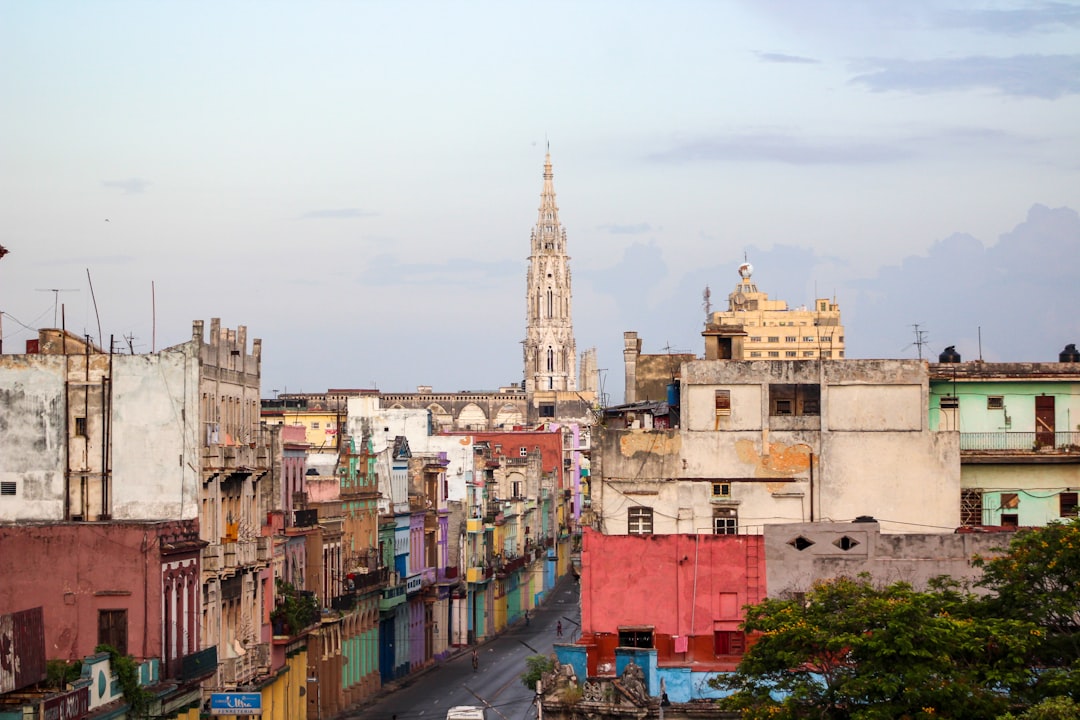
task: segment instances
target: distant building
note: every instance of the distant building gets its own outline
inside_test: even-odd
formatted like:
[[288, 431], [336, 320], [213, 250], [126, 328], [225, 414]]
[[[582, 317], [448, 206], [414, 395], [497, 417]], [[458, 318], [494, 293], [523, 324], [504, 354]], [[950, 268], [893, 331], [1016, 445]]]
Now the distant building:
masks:
[[728, 296], [729, 310], [710, 313], [703, 334], [706, 339], [705, 359], [722, 359], [745, 360], [758, 359], [775, 360], [844, 359], [845, 338], [838, 304], [826, 298], [816, 298], [813, 308], [802, 307], [790, 309], [784, 300], [769, 300], [767, 293], [760, 292], [752, 279], [753, 268], [748, 262], [739, 267], [740, 281]]

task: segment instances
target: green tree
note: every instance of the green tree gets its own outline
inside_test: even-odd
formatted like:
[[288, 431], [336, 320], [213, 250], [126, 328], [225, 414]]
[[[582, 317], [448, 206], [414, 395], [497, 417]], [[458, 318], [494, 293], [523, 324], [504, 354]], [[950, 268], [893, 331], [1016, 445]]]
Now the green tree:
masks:
[[1030, 663], [1040, 669], [1025, 698], [1031, 702], [1056, 696], [1069, 696], [1080, 700], [1080, 520], [1075, 519], [1068, 523], [1054, 522], [1045, 527], [1015, 532], [1005, 553], [991, 558], [976, 558], [975, 564], [984, 570], [980, 585], [992, 592], [984, 603], [985, 615], [1031, 622], [1041, 630], [1040, 641], [1033, 651]]
[[543, 655], [530, 655], [525, 658], [526, 670], [520, 677], [522, 684], [531, 691], [535, 691], [537, 682], [541, 679], [543, 675], [550, 672], [553, 668], [554, 664], [552, 659]]
[[865, 578], [842, 578], [815, 585], [803, 601], [770, 599], [747, 609], [744, 630], [755, 639], [735, 673], [714, 679], [713, 687], [733, 691], [721, 704], [750, 718], [839, 718], [878, 719], [938, 717], [994, 717], [1009, 709], [1008, 690], [1029, 681], [1028, 657], [1041, 632], [1029, 621], [988, 617], [978, 612], [978, 601], [941, 581], [928, 592], [918, 592], [904, 582], [877, 589]]

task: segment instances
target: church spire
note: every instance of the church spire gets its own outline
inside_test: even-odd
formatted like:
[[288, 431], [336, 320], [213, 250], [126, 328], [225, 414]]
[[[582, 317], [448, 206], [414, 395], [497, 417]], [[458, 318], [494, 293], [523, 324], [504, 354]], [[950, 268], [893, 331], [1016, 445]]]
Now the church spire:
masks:
[[537, 222], [531, 233], [529, 265], [527, 280], [527, 316], [526, 339], [524, 343], [525, 387], [527, 392], [555, 390], [574, 390], [576, 386], [576, 348], [573, 336], [571, 308], [571, 281], [568, 256], [566, 252], [566, 232], [559, 219], [554, 188], [550, 150], [545, 155], [542, 190]]

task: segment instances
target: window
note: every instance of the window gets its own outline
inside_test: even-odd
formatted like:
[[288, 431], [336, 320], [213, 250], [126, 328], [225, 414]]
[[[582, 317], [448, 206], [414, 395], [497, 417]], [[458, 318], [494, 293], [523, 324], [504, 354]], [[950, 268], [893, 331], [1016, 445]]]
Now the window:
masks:
[[719, 389], [715, 391], [715, 416], [727, 416], [731, 414], [731, 407], [730, 390], [724, 389]]
[[0, 484], [0, 496], [15, 496], [17, 493], [17, 486], [16, 481], [2, 481]]
[[1078, 496], [1078, 492], [1062, 492], [1059, 496], [1059, 515], [1064, 518], [1065, 517], [1075, 518], [1079, 516], [1077, 508]]
[[981, 526], [983, 523], [983, 495], [981, 490], [975, 489], [961, 489], [961, 524], [965, 526]]
[[651, 507], [631, 507], [628, 512], [628, 534], [652, 534], [653, 530], [653, 511]]
[[770, 416], [815, 416], [820, 414], [820, 386], [815, 384], [770, 384], [769, 392]]
[[74, 426], [75, 432], [75, 436], [80, 437], [87, 437], [87, 419], [84, 417], [76, 417]]
[[828, 350], [824, 351], [822, 351], [822, 357], [825, 358], [831, 358], [832, 356], [832, 351]]
[[844, 341], [844, 336], [839, 336], [838, 341], [841, 343], [845, 342]]
[[785, 338], [785, 342], [792, 343], [797, 342], [797, 336], [786, 336]]
[[803, 338], [803, 342], [807, 342], [811, 343], [816, 342], [816, 338], [812, 336], [804, 336]]
[[555, 417], [555, 403], [540, 403], [539, 408], [539, 417], [546, 418], [551, 418]]
[[753, 351], [749, 354], [751, 358], [757, 358], [761, 357], [761, 352], [759, 351]]
[[313, 421], [311, 424], [311, 428], [315, 430], [321, 429], [320, 428], [320, 423], [317, 421]]
[[770, 351], [767, 353], [768, 357], [777, 358], [779, 357], [779, 352], [777, 351]]
[[714, 482], [712, 485], [712, 493], [713, 497], [729, 497], [731, 487], [730, 483]]
[[959, 405], [958, 397], [949, 395], [950, 396], [942, 396], [940, 400], [940, 409], [957, 409]]
[[1001, 410], [1005, 408], [1003, 396], [987, 396], [987, 410]]
[[547, 351], [547, 371], [551, 372], [554, 371], [554, 351], [550, 346]]
[[751, 336], [750, 339], [751, 342], [761, 342], [761, 337], [759, 336]]
[[745, 637], [743, 633], [739, 631], [714, 631], [714, 651], [717, 656], [736, 655], [742, 655], [745, 651]]
[[828, 310], [828, 306], [827, 301], [823, 301], [819, 303], [819, 310], [822, 311], [826, 311]]
[[1001, 509], [1017, 509], [1019, 505], [1019, 498], [1017, 493], [1001, 493], [1000, 500]]
[[775, 343], [779, 342], [779, 337], [777, 336], [769, 336], [768, 338], [768, 342], [771, 343]]
[[108, 645], [114, 648], [122, 655], [127, 655], [127, 611], [123, 609], [116, 610], [98, 610], [98, 645]]
[[528, 455], [528, 451], [526, 447], [522, 446], [520, 447], [519, 448], [519, 456], [522, 457], [527, 457]]
[[797, 357], [797, 351], [789, 350], [790, 351], [785, 351], [785, 357]]
[[813, 357], [814, 355], [814, 351], [803, 351], [803, 357]]
[[730, 535], [738, 534], [738, 523], [737, 510], [734, 508], [715, 508], [713, 515], [713, 530], [714, 534], [723, 535], [732, 534]]
[[622, 627], [618, 629], [619, 635], [619, 647], [646, 648], [653, 648], [653, 629], [649, 627], [632, 628]]
[[522, 492], [522, 481], [512, 481], [512, 498], [519, 498], [523, 497]]

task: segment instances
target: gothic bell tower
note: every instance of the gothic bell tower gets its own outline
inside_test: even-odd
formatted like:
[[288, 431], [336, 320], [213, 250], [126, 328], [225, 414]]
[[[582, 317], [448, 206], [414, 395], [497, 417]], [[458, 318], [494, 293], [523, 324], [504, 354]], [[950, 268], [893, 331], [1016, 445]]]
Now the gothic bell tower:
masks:
[[560, 224], [555, 197], [551, 159], [549, 151], [545, 158], [541, 198], [537, 223], [531, 233], [526, 295], [526, 338], [524, 342], [524, 371], [525, 391], [529, 394], [548, 391], [571, 391], [576, 389], [576, 348], [573, 334], [571, 277], [566, 249], [566, 231]]

